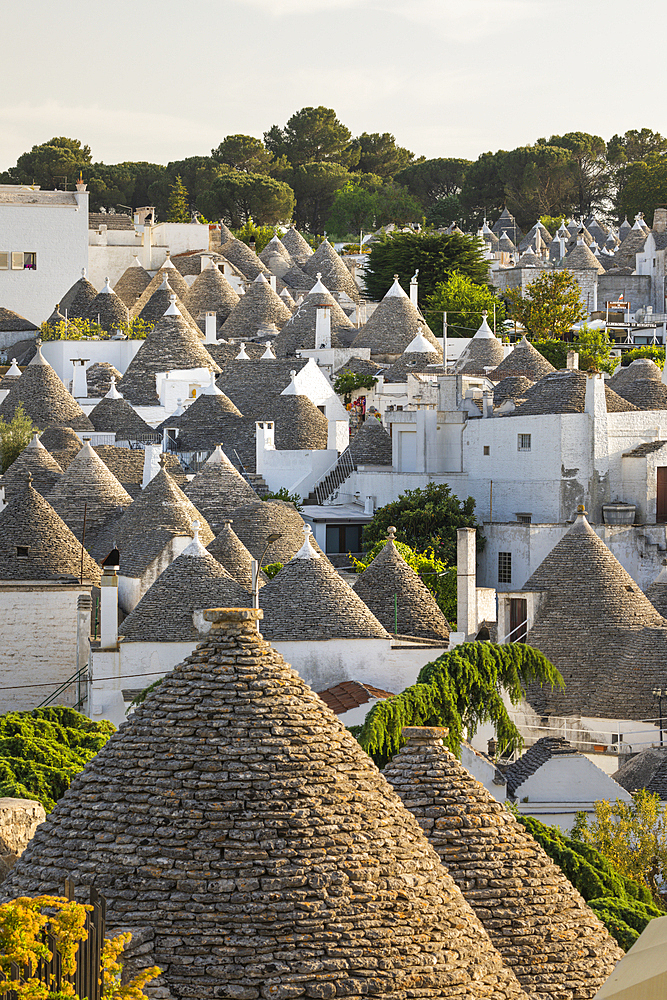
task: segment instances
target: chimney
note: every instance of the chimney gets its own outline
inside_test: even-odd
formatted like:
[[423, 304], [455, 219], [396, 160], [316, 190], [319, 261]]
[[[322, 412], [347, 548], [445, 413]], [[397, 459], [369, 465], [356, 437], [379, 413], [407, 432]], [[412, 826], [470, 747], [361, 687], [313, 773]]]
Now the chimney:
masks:
[[78, 398], [87, 398], [88, 394], [87, 383], [85, 369], [85, 365], [88, 359], [80, 359], [70, 359], [73, 366], [72, 393], [73, 397]]
[[315, 343], [316, 349], [331, 349], [331, 316], [330, 311], [332, 307], [328, 304], [318, 304], [316, 310]]
[[413, 305], [418, 309], [418, 279], [419, 269], [417, 269], [410, 282], [410, 300]]
[[375, 508], [376, 498], [375, 496], [370, 495], [365, 497], [364, 504], [364, 514], [368, 515], [373, 516], [375, 512]]
[[102, 575], [100, 597], [101, 639], [100, 648], [104, 650], [114, 650], [118, 648], [118, 559], [117, 552], [115, 549], [105, 561]]
[[559, 247], [559, 256], [561, 260], [565, 257], [566, 253], [566, 243], [567, 241], [565, 237], [560, 236], [558, 237]]
[[210, 344], [217, 343], [217, 315], [215, 311], [207, 311], [205, 315], [205, 343]]
[[274, 292], [277, 292], [277, 279], [275, 274], [270, 274], [269, 278], [269, 282], [270, 286]]
[[79, 594], [77, 601], [77, 634], [76, 643], [77, 671], [84, 671], [88, 666], [90, 655], [90, 642], [91, 622], [92, 600], [90, 594]]
[[5, 486], [0, 486], [0, 511], [4, 510], [7, 505], [6, 497], [5, 492]]
[[567, 352], [566, 368], [569, 370], [579, 370], [579, 353], [573, 350]]
[[142, 489], [144, 489], [160, 471], [160, 463], [161, 447], [158, 445], [147, 445], [144, 451], [144, 463], [142, 483]]
[[654, 210], [653, 230], [658, 233], [665, 233], [667, 230], [667, 208], [659, 207]]
[[484, 391], [483, 396], [482, 417], [485, 418], [493, 417], [493, 391]]
[[458, 528], [457, 533], [457, 630], [464, 633], [467, 640], [476, 635], [477, 627], [476, 559], [476, 532], [474, 528]]

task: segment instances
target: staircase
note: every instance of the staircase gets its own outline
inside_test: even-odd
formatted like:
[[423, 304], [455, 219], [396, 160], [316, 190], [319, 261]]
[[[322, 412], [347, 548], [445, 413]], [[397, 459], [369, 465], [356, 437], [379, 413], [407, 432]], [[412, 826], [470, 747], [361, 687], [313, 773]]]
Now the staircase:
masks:
[[253, 473], [244, 471], [242, 474], [245, 479], [260, 497], [266, 496], [270, 491], [268, 486], [263, 477], [258, 473]]
[[328, 470], [324, 476], [314, 487], [304, 502], [310, 504], [322, 505], [328, 499], [335, 499], [341, 486], [357, 468], [348, 446], [341, 454], [334, 465]]

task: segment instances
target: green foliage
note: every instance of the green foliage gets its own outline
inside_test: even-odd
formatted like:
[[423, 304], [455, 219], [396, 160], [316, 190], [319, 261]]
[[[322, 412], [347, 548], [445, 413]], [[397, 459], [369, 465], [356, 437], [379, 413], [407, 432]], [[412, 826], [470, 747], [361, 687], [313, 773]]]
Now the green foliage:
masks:
[[553, 237], [564, 221], [566, 217], [562, 215], [545, 215], [541, 216], [540, 221], [550, 234]]
[[[169, 186], [172, 176], [164, 165], [145, 162], [135, 162], [127, 161], [116, 164], [93, 163], [83, 170], [84, 179], [88, 185], [90, 211], [99, 211], [101, 207], [107, 208], [125, 206], [133, 208], [150, 205], [154, 205], [160, 218], [165, 217], [168, 209]], [[196, 188], [188, 187], [194, 197]], [[191, 182], [186, 177], [186, 186]]]
[[345, 405], [350, 404], [353, 392], [361, 388], [372, 389], [377, 383], [377, 377], [370, 375], [361, 375], [349, 370], [338, 371], [333, 381], [333, 388], [336, 393], [344, 397]]
[[414, 154], [407, 149], [396, 145], [395, 137], [389, 133], [375, 133], [369, 134], [365, 132], [353, 141], [353, 145], [359, 148], [359, 158], [354, 170], [364, 173], [372, 173], [383, 179], [392, 179], [414, 159]]
[[283, 563], [279, 562], [266, 565], [262, 568], [263, 571], [270, 580], [274, 578], [280, 571], [283, 567]]
[[233, 231], [233, 235], [240, 240], [248, 245], [255, 243], [255, 252], [259, 255], [275, 234], [275, 227], [256, 225], [251, 217], [242, 228]]
[[574, 837], [568, 837], [557, 828], [546, 826], [532, 817], [517, 814], [517, 819], [521, 822], [549, 856], [560, 868], [602, 921], [621, 946], [627, 950], [634, 942], [649, 921], [655, 917], [664, 915], [664, 911], [653, 902], [650, 892], [646, 886], [628, 877], [602, 853], [591, 846]]
[[148, 694], [157, 688], [162, 682], [163, 678], [159, 678], [143, 689], [132, 701], [126, 711], [128, 715], [130, 711], [144, 702]]
[[264, 174], [245, 172], [221, 166], [208, 191], [204, 192], [197, 202], [197, 207], [209, 218], [224, 218], [233, 228], [238, 228], [251, 219], [262, 225], [275, 225], [281, 222], [288, 222], [291, 218], [294, 206], [294, 193], [288, 184]]
[[667, 880], [667, 805], [661, 801], [659, 795], [641, 789], [635, 794], [632, 804], [619, 799], [614, 803], [604, 800], [595, 803], [595, 817], [590, 819], [583, 813], [577, 814], [577, 821], [573, 830], [573, 836], [598, 850], [627, 877], [632, 879], [646, 887], [657, 902]]
[[618, 364], [618, 359], [612, 357], [611, 353], [612, 345], [606, 330], [592, 329], [585, 325], [580, 329], [577, 337], [576, 348], [579, 353], [579, 367], [583, 370], [592, 370], [603, 371], [612, 375]]
[[532, 336], [543, 339], [562, 337], [569, 332], [574, 324], [586, 318], [586, 311], [584, 307], [579, 286], [572, 274], [566, 268], [550, 271], [543, 271], [527, 288], [523, 298], [519, 289], [510, 290], [506, 296], [510, 306], [510, 314], [512, 318], [518, 320]]
[[118, 332], [123, 333], [130, 339], [145, 339], [155, 326], [138, 317], [120, 324], [111, 332], [107, 332], [96, 321], [74, 317], [50, 326], [47, 322], [42, 323], [40, 329], [40, 335], [43, 341], [95, 339], [102, 340], [110, 339]]
[[362, 229], [369, 230], [393, 222], [399, 225], [419, 221], [423, 215], [422, 207], [404, 188], [392, 183], [367, 187], [348, 182], [344, 188], [336, 193], [329, 217], [325, 225], [326, 231], [340, 238]]
[[510, 718], [502, 696], [504, 690], [513, 705], [525, 694], [525, 684], [537, 683], [561, 687], [563, 683], [560, 673], [539, 651], [522, 643], [499, 645], [488, 642], [463, 643], [422, 668], [416, 682], [399, 694], [376, 704], [369, 712], [357, 737], [359, 743], [381, 767], [403, 746], [402, 729], [406, 726], [444, 726], [449, 728], [447, 742], [453, 752], [459, 753], [464, 731], [472, 738], [480, 723], [493, 722], [501, 752], [520, 748], [522, 744], [520, 733]]
[[505, 302], [496, 296], [488, 285], [480, 285], [464, 275], [455, 271], [450, 274], [446, 281], [438, 283], [433, 294], [428, 298], [427, 305], [426, 318], [431, 329], [439, 331], [442, 327], [443, 313], [447, 311], [448, 323], [448, 336], [457, 337], [472, 337], [481, 324], [484, 310], [489, 313], [489, 325], [493, 326], [494, 306], [497, 327], [500, 331], [505, 318]]
[[70, 190], [82, 171], [91, 164], [91, 148], [78, 140], [65, 137], [54, 137], [45, 143], [33, 146], [31, 150], [19, 156], [15, 167], [9, 168], [9, 183], [38, 184], [44, 189], [65, 188], [65, 182]]
[[293, 504], [295, 508], [300, 512], [303, 508], [303, 504], [302, 497], [296, 493], [290, 493], [286, 487], [281, 487], [280, 489], [274, 492], [268, 492], [260, 497], [264, 501], [274, 499], [282, 500], [284, 502]]
[[295, 167], [288, 175], [296, 200], [295, 216], [297, 228], [307, 230], [312, 234], [321, 233], [324, 228], [324, 224], [331, 212], [337, 192], [346, 187], [350, 179], [350, 175], [346, 167], [336, 162], [308, 162]]
[[396, 176], [398, 183], [405, 185], [408, 189], [420, 202], [425, 210], [433, 209], [443, 200], [460, 195], [466, 173], [471, 164], [470, 160], [451, 158], [435, 158], [409, 165]]
[[32, 419], [24, 412], [23, 403], [19, 403], [14, 412], [12, 419], [8, 422], [0, 416], [0, 461], [3, 473], [8, 469], [30, 442], [34, 433], [39, 433], [39, 429], [34, 425]]
[[392, 285], [395, 273], [399, 275], [399, 281], [406, 288], [415, 272], [419, 268], [419, 302], [427, 302], [439, 283], [447, 280], [448, 275], [456, 271], [482, 287], [488, 284], [488, 265], [483, 256], [483, 244], [477, 237], [457, 234], [448, 235], [430, 232], [414, 233], [399, 233], [385, 234], [373, 244], [364, 277], [366, 288], [371, 299], [380, 301]]
[[665, 346], [661, 347], [656, 345], [646, 345], [646, 346], [635, 348], [621, 354], [621, 365], [625, 367], [630, 364], [635, 360], [642, 358], [648, 358], [654, 361], [656, 365], [662, 369], [665, 362]]
[[191, 219], [188, 200], [188, 192], [179, 173], [170, 187], [167, 222], [176, 223], [189, 223]]
[[320, 107], [306, 107], [292, 115], [282, 130], [276, 125], [264, 134], [265, 147], [276, 157], [285, 156], [294, 168], [307, 163], [328, 162], [342, 164], [346, 169], [355, 166], [360, 160], [361, 150], [360, 146], [351, 144], [351, 131], [339, 121], [333, 108]]
[[245, 172], [262, 174], [269, 173], [273, 157], [266, 149], [263, 143], [254, 137], [241, 134], [234, 134], [227, 137], [210, 153], [215, 161]]
[[549, 338], [531, 339], [532, 346], [558, 370], [566, 368], [568, 351], [574, 349], [574, 345], [567, 343], [561, 339]]
[[[434, 597], [453, 630], [455, 630], [457, 611], [457, 571], [435, 555], [432, 547], [423, 552], [418, 552], [402, 542], [394, 542], [398, 551], [408, 564], [420, 577], [427, 588]], [[357, 573], [362, 573], [376, 557], [385, 545], [385, 540], [380, 540], [359, 560], [351, 555], [352, 562]]]
[[70, 707], [37, 708], [31, 712], [10, 712], [0, 717], [0, 796], [38, 799], [48, 812], [89, 760], [100, 750], [114, 731], [114, 727], [107, 721], [94, 722]]
[[388, 528], [393, 525], [396, 529], [398, 539], [419, 553], [432, 548], [436, 557], [450, 566], [456, 565], [457, 555], [457, 529], [461, 527], [477, 527], [477, 547], [481, 552], [485, 540], [474, 514], [475, 502], [471, 496], [463, 502], [453, 493], [448, 485], [430, 482], [425, 487], [406, 491], [395, 500], [377, 510], [371, 522], [363, 528], [363, 542], [365, 550], [387, 538]]

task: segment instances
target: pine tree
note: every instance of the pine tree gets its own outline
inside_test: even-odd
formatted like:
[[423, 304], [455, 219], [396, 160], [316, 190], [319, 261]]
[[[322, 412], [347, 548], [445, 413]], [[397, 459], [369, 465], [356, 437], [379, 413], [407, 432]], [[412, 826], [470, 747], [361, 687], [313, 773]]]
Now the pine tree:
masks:
[[188, 192], [184, 184], [180, 175], [177, 175], [175, 181], [170, 188], [168, 207], [168, 222], [185, 223], [190, 222], [190, 213], [188, 199]]

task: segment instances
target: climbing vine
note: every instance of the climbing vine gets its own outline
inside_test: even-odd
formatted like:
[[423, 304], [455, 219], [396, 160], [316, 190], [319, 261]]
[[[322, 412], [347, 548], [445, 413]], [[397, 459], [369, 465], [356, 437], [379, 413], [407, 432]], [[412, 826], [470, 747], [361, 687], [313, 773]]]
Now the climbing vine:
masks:
[[444, 726], [449, 728], [448, 743], [452, 751], [458, 754], [464, 733], [471, 737], [482, 722], [494, 723], [500, 751], [510, 751], [522, 747], [522, 740], [518, 730], [511, 720], [503, 699], [504, 691], [513, 705], [525, 694], [525, 686], [532, 683], [549, 684], [552, 688], [564, 686], [560, 673], [538, 650], [521, 643], [502, 645], [485, 642], [463, 643], [423, 667], [415, 683], [396, 696], [377, 703], [368, 714], [362, 726], [351, 729], [360, 744], [379, 766], [383, 766], [403, 745], [401, 733], [404, 726]]

